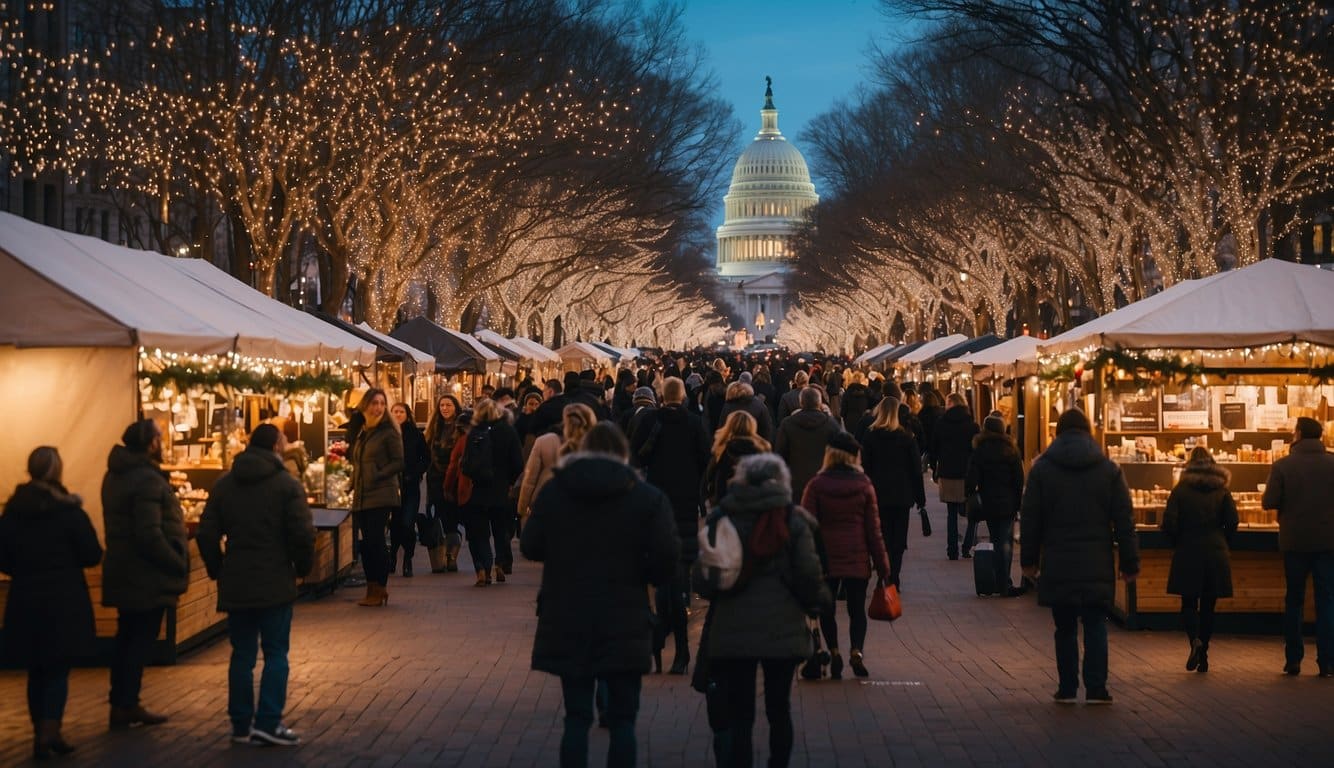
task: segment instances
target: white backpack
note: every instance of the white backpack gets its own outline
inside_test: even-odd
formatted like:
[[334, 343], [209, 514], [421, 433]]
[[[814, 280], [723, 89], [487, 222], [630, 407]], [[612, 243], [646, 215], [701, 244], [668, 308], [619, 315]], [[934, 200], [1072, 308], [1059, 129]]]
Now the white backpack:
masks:
[[717, 591], [728, 591], [736, 586], [742, 570], [744, 555], [744, 548], [739, 533], [728, 515], [719, 515], [698, 531], [699, 562], [708, 581]]

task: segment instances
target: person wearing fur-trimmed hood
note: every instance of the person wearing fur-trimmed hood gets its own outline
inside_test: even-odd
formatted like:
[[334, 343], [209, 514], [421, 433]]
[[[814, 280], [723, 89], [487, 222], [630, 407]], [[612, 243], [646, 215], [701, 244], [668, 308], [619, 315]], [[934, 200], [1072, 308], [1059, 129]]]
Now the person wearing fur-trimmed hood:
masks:
[[1238, 525], [1238, 511], [1228, 487], [1230, 472], [1217, 465], [1207, 448], [1195, 447], [1178, 483], [1169, 497], [1162, 525], [1163, 532], [1175, 546], [1166, 592], [1181, 596], [1183, 627], [1192, 648], [1186, 666], [1189, 671], [1208, 671], [1208, 651], [1214, 623], [1214, 610], [1217, 599], [1232, 596], [1229, 542]]

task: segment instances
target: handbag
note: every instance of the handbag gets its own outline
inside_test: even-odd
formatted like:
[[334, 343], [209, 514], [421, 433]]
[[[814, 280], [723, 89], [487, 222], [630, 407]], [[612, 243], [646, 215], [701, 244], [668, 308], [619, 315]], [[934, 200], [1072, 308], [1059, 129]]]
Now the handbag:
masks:
[[892, 584], [877, 586], [867, 611], [868, 618], [879, 621], [893, 621], [902, 616], [901, 602], [897, 587]]
[[928, 537], [932, 535], [932, 529], [928, 513], [925, 507], [919, 507], [919, 511], [922, 529], [922, 537]]

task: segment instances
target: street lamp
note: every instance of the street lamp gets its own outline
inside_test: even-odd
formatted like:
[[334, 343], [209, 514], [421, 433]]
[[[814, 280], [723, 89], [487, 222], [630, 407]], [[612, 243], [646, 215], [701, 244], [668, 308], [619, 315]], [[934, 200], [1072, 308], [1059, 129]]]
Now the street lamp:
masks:
[[965, 271], [960, 271], [960, 282], [967, 282], [969, 278], [969, 274]]

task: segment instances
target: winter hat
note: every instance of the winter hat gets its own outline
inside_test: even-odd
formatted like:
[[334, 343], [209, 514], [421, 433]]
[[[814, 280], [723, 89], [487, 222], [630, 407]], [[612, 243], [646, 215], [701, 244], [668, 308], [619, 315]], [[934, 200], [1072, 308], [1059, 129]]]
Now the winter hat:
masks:
[[882, 390], [882, 394], [887, 397], [892, 397], [901, 402], [904, 400], [903, 393], [898, 384], [891, 380], [885, 380]]
[[272, 451], [274, 450], [282, 433], [275, 425], [268, 423], [264, 423], [256, 427], [251, 434], [249, 440], [249, 445], [258, 449]]
[[539, 403], [543, 402], [543, 397], [541, 393], [537, 392], [528, 392], [523, 398], [523, 404], [526, 405], [530, 401], [535, 400]]
[[996, 416], [988, 416], [984, 421], [983, 428], [986, 432], [990, 432], [1000, 434], [1005, 434], [1005, 424], [1003, 418]]
[[703, 378], [698, 372], [693, 372], [686, 378], [685, 382], [686, 386], [691, 389], [696, 389], [702, 386], [704, 382]]
[[743, 371], [739, 376], [738, 381], [749, 384], [752, 382], [752, 374], [748, 371]]
[[763, 488], [791, 498], [791, 476], [786, 463], [774, 453], [759, 453], [742, 457], [736, 466], [732, 483], [736, 485], [742, 485], [754, 488]]
[[639, 387], [634, 391], [632, 400], [634, 405], [639, 406], [644, 405], [651, 406], [656, 404], [656, 399], [654, 391], [648, 387]]
[[1086, 414], [1077, 408], [1071, 408], [1062, 413], [1058, 419], [1056, 429], [1056, 434], [1058, 435], [1070, 430], [1081, 430], [1085, 432], [1091, 432], [1091, 424]]
[[857, 454], [861, 451], [861, 446], [851, 434], [845, 431], [841, 431], [831, 435], [827, 443], [828, 447], [833, 448], [851, 454]]
[[463, 427], [471, 425], [473, 418], [473, 411], [470, 409], [465, 409], [460, 413], [456, 419], [455, 424], [456, 427]]

